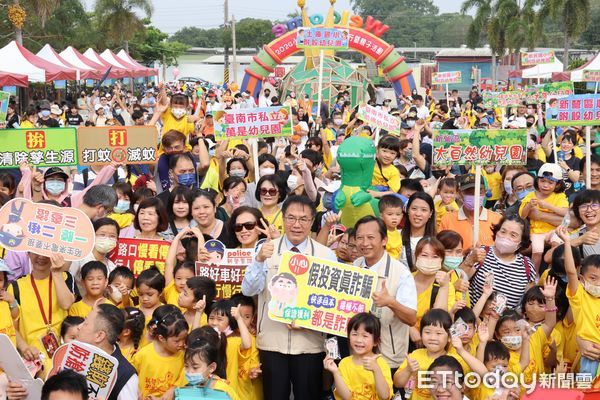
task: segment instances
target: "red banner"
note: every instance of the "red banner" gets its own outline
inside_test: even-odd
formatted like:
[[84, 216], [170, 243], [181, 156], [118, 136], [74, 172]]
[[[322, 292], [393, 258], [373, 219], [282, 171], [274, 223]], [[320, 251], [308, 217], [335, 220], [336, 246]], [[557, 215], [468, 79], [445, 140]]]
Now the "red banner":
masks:
[[164, 274], [165, 261], [168, 253], [171, 242], [167, 241], [126, 238], [120, 238], [116, 247], [109, 255], [109, 259], [114, 262], [117, 266], [126, 266], [133, 272], [136, 277], [143, 271], [154, 265], [158, 267], [160, 271]]

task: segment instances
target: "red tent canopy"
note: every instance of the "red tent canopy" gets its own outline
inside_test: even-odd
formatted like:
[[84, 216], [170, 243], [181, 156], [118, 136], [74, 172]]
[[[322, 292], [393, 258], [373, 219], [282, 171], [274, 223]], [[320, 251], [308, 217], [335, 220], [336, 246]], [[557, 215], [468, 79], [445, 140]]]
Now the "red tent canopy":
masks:
[[34, 54], [18, 43], [14, 42], [18, 50], [27, 60], [29, 62], [35, 66], [44, 70], [47, 82], [59, 80], [76, 80], [77, 76], [77, 72], [75, 70], [52, 63]]
[[127, 72], [127, 76], [133, 78], [145, 76], [145, 68], [141, 68], [132, 64], [128, 63], [123, 60], [119, 59], [110, 49], [106, 49], [99, 55], [102, 59], [112, 65], [118, 67], [116, 68], [123, 67]]
[[134, 59], [126, 52], [122, 49], [117, 53], [117, 57], [124, 62], [137, 66], [137, 67], [145, 69], [145, 74], [147, 74], [143, 76], [157, 76], [158, 74], [158, 70], [154, 68], [145, 67]]
[[106, 71], [108, 68], [112, 67], [110, 74], [109, 73], [108, 78], [121, 78], [125, 77], [130, 76], [127, 70], [112, 65], [106, 61], [101, 57], [98, 54], [94, 49], [88, 48], [83, 54], [83, 56], [95, 63], [103, 66], [102, 70]]
[[36, 55], [48, 61], [63, 67], [66, 67], [75, 70], [77, 73], [77, 79], [97, 79], [102, 76], [102, 72], [94, 69], [91, 69], [85, 65], [76, 65], [67, 60], [57, 53], [55, 49], [47, 43]]
[[28, 81], [28, 75], [19, 74], [4, 72], [0, 71], [0, 86], [16, 86], [27, 87], [29, 82]]

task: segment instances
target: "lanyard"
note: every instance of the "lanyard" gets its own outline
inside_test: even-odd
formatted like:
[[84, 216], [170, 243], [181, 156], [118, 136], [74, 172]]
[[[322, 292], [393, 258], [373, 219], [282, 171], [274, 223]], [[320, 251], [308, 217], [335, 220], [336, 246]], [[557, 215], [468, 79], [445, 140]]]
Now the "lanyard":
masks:
[[32, 275], [30, 275], [31, 282], [34, 292], [36, 296], [39, 308], [42, 318], [48, 329], [50, 331], [52, 324], [52, 274], [50, 274], [49, 279], [49, 291], [48, 289], [49, 297], [49, 308], [48, 319], [44, 310], [42, 301], [34, 279]]

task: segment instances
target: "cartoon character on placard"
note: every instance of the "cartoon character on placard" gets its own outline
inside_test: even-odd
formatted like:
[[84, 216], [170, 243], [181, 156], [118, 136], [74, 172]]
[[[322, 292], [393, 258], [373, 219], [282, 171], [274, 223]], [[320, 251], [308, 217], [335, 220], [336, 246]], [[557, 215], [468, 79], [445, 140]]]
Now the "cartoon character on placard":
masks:
[[208, 264], [215, 264], [217, 265], [221, 263], [225, 250], [225, 246], [222, 242], [213, 239], [206, 242], [205, 245], [206, 250], [210, 253], [210, 259], [208, 260]]
[[558, 117], [558, 99], [556, 98], [549, 98], [546, 109], [546, 119], [549, 120], [556, 120]]
[[269, 303], [269, 313], [274, 316], [283, 318], [285, 309], [295, 307], [296, 299], [298, 292], [298, 287], [296, 279], [291, 273], [284, 272], [273, 276], [268, 285], [269, 291], [271, 295], [271, 299]]
[[26, 204], [25, 202], [18, 203], [16, 202], [12, 202], [9, 217], [7, 223], [0, 225], [0, 243], [6, 247], [15, 247], [20, 245], [25, 236], [23, 227], [18, 224], [21, 220], [21, 215]]

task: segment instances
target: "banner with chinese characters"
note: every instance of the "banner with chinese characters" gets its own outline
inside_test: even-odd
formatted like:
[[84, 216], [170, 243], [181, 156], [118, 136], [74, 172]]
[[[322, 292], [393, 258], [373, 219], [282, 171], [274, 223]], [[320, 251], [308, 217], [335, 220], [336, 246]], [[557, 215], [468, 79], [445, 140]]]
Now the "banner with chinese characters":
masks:
[[574, 94], [574, 87], [573, 82], [554, 82], [536, 86], [529, 86], [525, 88], [525, 100], [527, 104], [543, 104], [549, 96], [565, 96]]
[[0, 245], [6, 249], [19, 252], [29, 251], [40, 255], [49, 256], [59, 253], [68, 261], [80, 260], [89, 255], [95, 245], [95, 233], [91, 221], [83, 212], [76, 208], [66, 207], [58, 207], [50, 204], [34, 203], [28, 199], [18, 198], [7, 202], [0, 210]]
[[0, 91], [0, 126], [2, 126], [6, 125], [6, 121], [7, 111], [9, 103], [10, 97], [10, 93], [4, 91]]
[[75, 128], [59, 128], [45, 129], [33, 128], [31, 129], [12, 129], [0, 130], [0, 168], [18, 168], [21, 162], [26, 161], [31, 165], [37, 167], [62, 166], [74, 166], [78, 164], [77, 155], [77, 141]]
[[584, 70], [582, 76], [582, 81], [585, 82], [600, 82], [600, 70]]
[[[212, 248], [207, 248], [212, 255], [216, 256], [210, 258], [215, 262], [204, 263], [196, 262], [196, 275], [208, 277], [215, 281], [217, 290], [217, 299], [225, 298], [229, 298], [233, 295], [241, 292], [241, 284], [243, 280], [246, 268], [249, 265], [253, 262], [255, 249], [244, 249], [240, 248], [234, 249], [228, 249], [223, 246], [218, 249]], [[209, 241], [206, 243], [210, 246], [210, 242], [214, 241]]]
[[463, 165], [468, 164], [487, 165], [491, 164], [502, 165], [524, 165], [526, 161], [527, 130], [523, 129], [490, 129], [488, 130], [434, 130], [433, 137], [433, 164], [437, 166]]
[[542, 51], [538, 52], [521, 52], [521, 66], [531, 66], [540, 64], [553, 63], [555, 59], [554, 51]]
[[136, 277], [143, 271], [154, 265], [164, 274], [165, 262], [171, 242], [167, 241], [130, 238], [119, 238], [117, 246], [113, 251], [109, 253], [108, 258], [118, 266], [124, 266], [129, 268], [133, 272]]
[[365, 122], [369, 125], [383, 129], [391, 133], [399, 135], [400, 133], [401, 120], [397, 117], [390, 114], [378, 108], [368, 105], [364, 105], [359, 107], [357, 114], [356, 113], [357, 118]]
[[217, 141], [235, 139], [256, 138], [292, 136], [292, 113], [290, 107], [264, 107], [262, 108], [242, 109], [218, 111], [213, 114], [215, 122], [215, 137]]
[[435, 85], [446, 84], [461, 83], [462, 81], [461, 71], [446, 71], [444, 72], [434, 72], [432, 75], [432, 84]]
[[53, 367], [48, 376], [50, 377], [65, 369], [70, 369], [86, 378], [88, 389], [88, 393], [90, 400], [108, 399], [117, 379], [118, 360], [102, 350], [92, 345], [75, 340], [58, 348], [53, 357], [52, 362]]
[[560, 98], [548, 98], [546, 108], [546, 126], [581, 126], [583, 125], [590, 126], [600, 125], [600, 94], [590, 94], [586, 95], [573, 95]]
[[367, 269], [362, 269], [349, 265], [292, 252], [285, 252], [281, 257], [278, 273], [267, 282], [271, 297], [268, 307], [269, 318], [275, 321], [289, 324], [294, 322], [296, 326], [340, 336], [346, 336], [347, 323], [355, 314], [371, 310], [372, 304], [372, 296], [377, 284], [377, 274]]
[[342, 28], [307, 27], [299, 27], [297, 30], [296, 41], [296, 45], [298, 49], [306, 48], [343, 50], [348, 49], [349, 37], [349, 30]]
[[523, 91], [508, 91], [504, 92], [483, 92], [482, 94], [484, 107], [489, 109], [501, 107], [514, 107], [522, 105], [524, 100], [526, 99], [526, 93]]
[[78, 127], [77, 134], [79, 161], [79, 165], [84, 166], [109, 164], [113, 162], [122, 163], [151, 164], [157, 162], [157, 154], [158, 132], [156, 127], [146, 126], [105, 126], [103, 127]]

